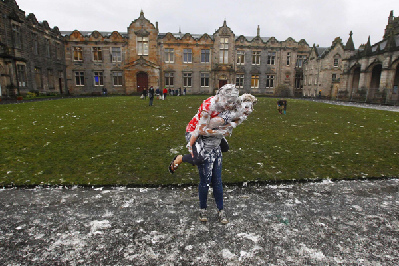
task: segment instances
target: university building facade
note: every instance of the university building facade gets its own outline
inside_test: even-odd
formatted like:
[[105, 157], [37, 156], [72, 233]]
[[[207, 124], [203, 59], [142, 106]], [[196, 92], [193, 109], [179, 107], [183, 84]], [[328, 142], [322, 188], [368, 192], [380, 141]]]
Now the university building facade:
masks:
[[296, 41], [290, 37], [281, 42], [272, 37], [261, 37], [259, 25], [255, 37], [236, 36], [225, 21], [212, 35], [183, 33], [159, 33], [158, 22], [154, 24], [144, 16], [144, 12], [128, 26], [127, 32], [85, 32], [77, 30], [70, 32], [61, 31], [55, 26], [52, 30], [46, 21], [39, 23], [33, 14], [26, 16], [24, 11], [20, 10], [15, 0], [1, 0], [0, 55], [0, 89], [2, 97], [25, 95], [29, 92], [46, 94], [99, 95], [105, 88], [109, 94], [127, 95], [138, 94], [145, 88], [186, 89], [188, 94], [212, 94], [225, 83], [235, 83], [241, 92], [263, 95], [289, 97], [322, 97], [346, 100], [364, 99], [369, 101], [383, 98], [387, 101], [398, 101], [399, 18], [393, 16], [393, 10], [389, 17], [383, 40], [372, 46], [370, 42], [355, 49], [351, 34], [345, 46], [339, 37], [334, 40], [331, 47], [310, 47], [305, 40]]
[[186, 33], [159, 33], [158, 24], [152, 24], [141, 11], [140, 17], [132, 22], [128, 29], [127, 33], [87, 32], [65, 32], [66, 59], [68, 87], [71, 94], [100, 94], [104, 86], [109, 93], [124, 94], [140, 93], [143, 89], [151, 86], [155, 88], [186, 89], [189, 94], [213, 94], [215, 90], [227, 83], [235, 83], [242, 92], [247, 92], [258, 94], [274, 95], [279, 84], [284, 84], [286, 96], [293, 96], [295, 92], [301, 93], [303, 76], [302, 65], [311, 50], [305, 40], [297, 42], [290, 37], [281, 43], [274, 38], [260, 37], [260, 30], [258, 26], [257, 37], [235, 36], [234, 32], [227, 26], [226, 22], [211, 36], [206, 33], [202, 35]]

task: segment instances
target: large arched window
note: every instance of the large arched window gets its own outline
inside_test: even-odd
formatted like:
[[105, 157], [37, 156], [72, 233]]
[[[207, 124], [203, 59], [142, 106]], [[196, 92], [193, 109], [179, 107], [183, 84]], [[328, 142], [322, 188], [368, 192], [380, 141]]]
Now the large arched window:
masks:
[[352, 81], [352, 89], [357, 89], [359, 88], [360, 74], [360, 66], [359, 66], [355, 68], [353, 72]]
[[380, 64], [374, 66], [372, 72], [372, 76], [370, 84], [370, 88], [373, 89], [378, 89], [380, 85], [380, 80], [382, 69], [382, 65]]

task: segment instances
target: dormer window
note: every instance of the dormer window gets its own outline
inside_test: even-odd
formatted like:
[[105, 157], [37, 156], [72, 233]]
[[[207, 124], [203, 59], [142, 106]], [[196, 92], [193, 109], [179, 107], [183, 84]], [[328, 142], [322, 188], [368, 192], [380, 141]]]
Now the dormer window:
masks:
[[336, 58], [334, 60], [334, 67], [338, 67], [339, 65], [339, 60], [340, 59]]

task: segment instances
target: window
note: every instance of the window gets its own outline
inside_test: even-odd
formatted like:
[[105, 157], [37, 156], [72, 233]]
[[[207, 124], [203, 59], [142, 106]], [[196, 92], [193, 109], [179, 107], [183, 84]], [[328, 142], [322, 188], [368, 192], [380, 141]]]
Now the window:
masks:
[[121, 47], [112, 47], [111, 52], [112, 62], [121, 62], [122, 60], [122, 58]]
[[276, 53], [274, 52], [272, 52], [268, 54], [267, 64], [270, 65], [275, 65], [275, 59]]
[[166, 48], [165, 51], [165, 63], [174, 63], [174, 49]]
[[149, 41], [148, 37], [137, 37], [137, 47], [138, 55], [148, 55]]
[[73, 50], [74, 48], [73, 55], [74, 61], [83, 61], [83, 52], [82, 47], [74, 47]]
[[243, 88], [244, 82], [244, 76], [243, 74], [240, 74], [236, 75], [236, 87], [239, 88]]
[[274, 83], [275, 75], [266, 75], [266, 88], [274, 88]]
[[39, 53], [38, 45], [37, 34], [32, 34], [33, 43], [32, 50], [33, 48], [33, 53], [34, 55], [38, 55]]
[[183, 86], [186, 87], [191, 87], [192, 85], [192, 73], [183, 73]]
[[104, 81], [103, 72], [101, 71], [98, 71], [94, 72], [94, 86], [102, 86], [104, 85]]
[[184, 56], [183, 60], [183, 63], [192, 63], [192, 49], [184, 49], [183, 58]]
[[82, 71], [78, 71], [80, 72], [75, 72], [75, 85], [78, 86], [84, 86], [84, 72]]
[[54, 82], [54, 77], [53, 70], [51, 69], [47, 69], [47, 77], [49, 89], [55, 90], [53, 89], [55, 89]]
[[338, 58], [335, 58], [334, 61], [334, 67], [338, 67], [339, 62]]
[[252, 75], [251, 78], [251, 88], [259, 88], [259, 75]]
[[336, 81], [337, 79], [337, 75], [336, 74], [332, 74], [332, 81]]
[[245, 52], [243, 51], [237, 51], [237, 65], [244, 65], [245, 61]]
[[55, 44], [56, 48], [56, 59], [58, 60], [62, 59], [62, 57], [61, 44], [59, 43], [57, 43]]
[[120, 71], [116, 71], [118, 72], [114, 72], [112, 73], [113, 77], [113, 85], [116, 86], [122, 86], [122, 72]]
[[258, 51], [253, 51], [252, 54], [252, 65], [260, 65], [260, 53], [262, 52]]
[[100, 47], [94, 47], [92, 48], [93, 60], [95, 62], [99, 62], [103, 61], [102, 48]]
[[23, 87], [27, 86], [26, 81], [26, 69], [25, 65], [17, 65], [18, 78], [19, 86], [19, 87]]
[[201, 63], [209, 63], [210, 61], [210, 50], [208, 49], [202, 49], [201, 52]]
[[228, 62], [228, 53], [229, 39], [226, 37], [222, 37], [221, 39], [220, 37], [220, 41], [219, 58], [219, 63], [223, 64], [227, 64]]
[[41, 68], [35, 67], [35, 79], [36, 89], [39, 90], [43, 88], [43, 82]]
[[301, 68], [302, 68], [304, 60], [306, 59], [306, 56], [304, 55], [299, 55], [297, 56], [296, 67]]
[[46, 48], [45, 46], [46, 50], [46, 56], [49, 57], [50, 57], [50, 40], [48, 39], [47, 38], [45, 42]]
[[174, 86], [174, 73], [172, 72], [168, 72], [166, 73], [165, 74], [165, 86], [172, 87]]
[[289, 66], [290, 65], [291, 57], [291, 53], [289, 52], [287, 52], [287, 60], [286, 65]]
[[15, 48], [22, 48], [21, 34], [20, 30], [20, 26], [15, 24], [12, 25], [13, 36], [13, 40]]
[[201, 73], [201, 87], [209, 87], [209, 73]]

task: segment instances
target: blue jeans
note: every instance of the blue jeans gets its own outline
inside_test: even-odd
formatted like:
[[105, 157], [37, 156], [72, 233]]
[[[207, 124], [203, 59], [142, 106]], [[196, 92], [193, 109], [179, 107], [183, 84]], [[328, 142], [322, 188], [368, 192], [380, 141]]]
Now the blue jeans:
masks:
[[203, 163], [198, 165], [199, 174], [200, 178], [199, 188], [198, 189], [199, 193], [200, 209], [207, 209], [207, 200], [209, 188], [212, 183], [213, 193], [218, 210], [223, 210], [223, 186], [221, 177], [222, 167], [222, 155], [220, 147], [216, 147], [212, 151], [208, 152], [206, 157]]

